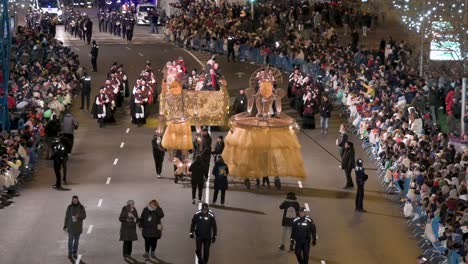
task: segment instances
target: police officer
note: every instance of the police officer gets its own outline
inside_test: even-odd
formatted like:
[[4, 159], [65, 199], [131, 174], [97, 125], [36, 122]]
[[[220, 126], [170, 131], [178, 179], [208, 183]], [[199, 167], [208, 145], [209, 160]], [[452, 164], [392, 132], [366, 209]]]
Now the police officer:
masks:
[[368, 178], [368, 176], [365, 172], [364, 168], [363, 167], [363, 163], [362, 159], [358, 159], [356, 162], [356, 166], [355, 171], [357, 187], [356, 197], [355, 204], [355, 210], [359, 212], [367, 212], [363, 207], [364, 189], [364, 185]]
[[231, 57], [232, 59], [232, 61], [235, 62], [235, 55], [234, 46], [236, 42], [236, 40], [234, 36], [232, 35], [228, 37], [227, 42], [227, 48], [228, 50], [227, 59], [229, 63], [230, 59]]
[[[190, 238], [196, 238], [196, 253], [198, 260], [198, 264], [207, 264], [209, 257], [209, 250], [211, 243], [215, 243], [217, 234], [217, 226], [214, 214], [209, 208], [207, 203], [202, 203], [202, 209], [196, 212], [192, 219], [190, 230]], [[202, 253], [202, 246], [203, 248], [203, 256]]]
[[61, 170], [63, 167], [64, 171], [64, 181], [66, 181], [66, 167], [67, 155], [66, 150], [64, 145], [59, 138], [55, 138], [52, 143], [51, 146], [52, 153], [51, 158], [53, 161], [54, 170], [56, 178], [56, 183], [51, 187], [58, 189], [62, 189], [61, 182]]
[[92, 41], [91, 56], [91, 61], [93, 69], [93, 72], [97, 72], [97, 61], [99, 46], [97, 45], [95, 40]]
[[84, 110], [85, 100], [86, 102], [86, 109], [89, 110], [90, 103], [91, 83], [91, 78], [86, 71], [85, 73], [84, 71], [83, 76], [81, 79], [81, 105], [80, 109]]
[[132, 15], [129, 19], [128, 24], [126, 35], [128, 41], [132, 41], [133, 37], [134, 28], [135, 24], [135, 20], [133, 16]]
[[153, 156], [155, 164], [156, 172], [158, 178], [161, 178], [162, 168], [164, 158], [166, 150], [162, 145], [162, 137], [160, 133], [156, 132], [152, 140], [152, 144]]
[[99, 32], [106, 31], [105, 28], [105, 20], [106, 14], [101, 8], [98, 13], [99, 27]]
[[310, 246], [311, 242], [314, 247], [316, 244], [316, 227], [313, 220], [305, 214], [305, 208], [301, 207], [299, 210], [299, 217], [295, 218], [293, 222], [293, 226], [291, 234], [291, 242], [295, 241], [295, 253], [299, 264], [308, 264]]

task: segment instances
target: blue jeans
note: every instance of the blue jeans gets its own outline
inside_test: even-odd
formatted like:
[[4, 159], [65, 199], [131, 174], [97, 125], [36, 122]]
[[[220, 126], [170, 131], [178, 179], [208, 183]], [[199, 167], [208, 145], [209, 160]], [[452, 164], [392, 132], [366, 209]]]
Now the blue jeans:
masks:
[[326, 118], [321, 116], [320, 119], [321, 129], [323, 130], [327, 130], [328, 128], [328, 124], [329, 118]]
[[158, 35], [159, 34], [159, 30], [158, 29], [157, 24], [153, 23], [151, 23], [151, 33], [155, 33], [155, 31]]
[[76, 254], [78, 250], [80, 234], [73, 234], [69, 232], [68, 247], [69, 254], [74, 253], [72, 254]]

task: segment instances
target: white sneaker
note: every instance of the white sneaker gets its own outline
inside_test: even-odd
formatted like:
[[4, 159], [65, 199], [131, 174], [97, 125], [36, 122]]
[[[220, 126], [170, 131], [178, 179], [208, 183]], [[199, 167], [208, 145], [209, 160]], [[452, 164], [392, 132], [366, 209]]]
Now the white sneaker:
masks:
[[161, 175], [159, 174], [158, 173], [157, 178], [161, 178]]

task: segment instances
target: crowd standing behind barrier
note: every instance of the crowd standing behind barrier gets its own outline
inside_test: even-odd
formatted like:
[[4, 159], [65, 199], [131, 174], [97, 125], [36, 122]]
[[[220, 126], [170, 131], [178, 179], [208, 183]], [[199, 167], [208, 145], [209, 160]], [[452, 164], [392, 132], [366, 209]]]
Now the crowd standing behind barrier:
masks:
[[[2, 130], [0, 134], [0, 154], [3, 158], [0, 162], [0, 209], [10, 204], [9, 199], [16, 195], [20, 184], [24, 183], [31, 178], [34, 165], [39, 157], [40, 153], [48, 147], [46, 142], [52, 140], [46, 136], [58, 137], [61, 129], [60, 124], [56, 127], [47, 126], [54, 115], [60, 119], [69, 106], [78, 88], [79, 79], [83, 70], [80, 65], [76, 54], [53, 37], [55, 33], [55, 22], [52, 18], [31, 13], [27, 18], [28, 27], [18, 27], [15, 35], [12, 39], [12, 45], [8, 103], [11, 131]], [[55, 126], [57, 122], [52, 122]]]
[[[171, 17], [167, 24], [166, 39], [184, 47], [204, 50], [215, 53], [227, 54], [228, 49], [233, 47], [239, 59], [257, 63], [270, 64], [287, 72], [297, 68], [289, 77], [310, 78], [324, 85], [324, 89], [341, 109], [342, 113], [350, 118], [352, 132], [359, 136], [369, 158], [377, 165], [379, 178], [391, 194], [401, 202], [404, 214], [426, 256], [433, 263], [447, 262], [452, 263], [467, 261], [468, 245], [468, 195], [466, 178], [468, 174], [468, 137], [456, 138], [461, 132], [458, 126], [462, 118], [468, 121], [468, 116], [461, 117], [461, 89], [461, 80], [442, 77], [427, 72], [422, 78], [408, 61], [412, 51], [404, 41], [398, 43], [391, 38], [381, 40], [377, 50], [370, 50], [359, 46], [359, 35], [351, 21], [360, 21], [348, 14], [359, 12], [321, 4], [310, 7], [298, 6], [293, 3], [291, 8], [284, 8], [279, 4], [266, 5], [254, 22], [250, 21], [241, 7], [224, 5], [219, 8], [207, 5], [188, 5], [180, 15]], [[344, 29], [351, 28], [352, 43], [348, 45], [341, 44], [334, 30], [340, 20]], [[449, 135], [440, 131], [443, 117], [447, 118]], [[368, 29], [365, 20], [360, 20], [364, 35]], [[294, 98], [308, 93], [304, 90], [297, 95], [289, 94]], [[337, 17], [329, 14], [342, 14]]]

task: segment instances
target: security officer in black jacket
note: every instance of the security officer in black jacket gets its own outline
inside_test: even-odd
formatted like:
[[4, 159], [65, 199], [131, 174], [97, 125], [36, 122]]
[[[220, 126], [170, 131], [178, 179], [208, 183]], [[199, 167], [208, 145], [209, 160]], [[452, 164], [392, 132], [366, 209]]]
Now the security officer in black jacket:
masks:
[[85, 73], [84, 71], [83, 76], [81, 79], [81, 105], [80, 109], [84, 110], [85, 100], [86, 102], [86, 109], [89, 110], [90, 103], [91, 83], [91, 78], [86, 71]]
[[160, 178], [161, 177], [163, 162], [166, 150], [162, 145], [162, 137], [160, 133], [156, 132], [152, 140], [152, 144], [153, 156], [155, 164], [156, 172], [158, 178]]
[[364, 191], [364, 185], [368, 178], [368, 176], [365, 172], [364, 168], [363, 167], [363, 163], [362, 159], [358, 159], [356, 162], [356, 166], [355, 171], [357, 187], [356, 197], [355, 204], [355, 210], [359, 212], [368, 212], [364, 209], [363, 205]]
[[[198, 260], [198, 264], [207, 264], [209, 257], [209, 250], [211, 243], [215, 243], [217, 234], [217, 226], [214, 214], [209, 208], [207, 203], [202, 203], [202, 209], [196, 212], [192, 219], [190, 230], [190, 238], [196, 238], [196, 253]], [[202, 253], [202, 246], [203, 248], [203, 256]]]
[[293, 222], [293, 226], [291, 236], [291, 240], [295, 240], [295, 253], [299, 264], [308, 264], [310, 246], [311, 242], [314, 247], [316, 244], [316, 227], [313, 220], [305, 214], [305, 208], [301, 207], [299, 210], [299, 216]]
[[232, 59], [232, 61], [235, 62], [235, 53], [234, 46], [236, 42], [236, 40], [234, 36], [232, 35], [228, 37], [227, 42], [227, 52], [228, 50], [227, 59], [229, 63], [230, 59], [231, 57]]
[[93, 69], [93, 72], [97, 72], [97, 60], [99, 47], [94, 39], [92, 42], [91, 55], [91, 61]]
[[51, 146], [52, 154], [50, 159], [54, 161], [53, 162], [54, 170], [56, 178], [56, 183], [51, 187], [58, 189], [62, 189], [61, 182], [61, 170], [63, 166], [64, 172], [64, 181], [66, 178], [66, 168], [67, 154], [66, 149], [64, 145], [59, 138], [55, 138], [52, 143]]

